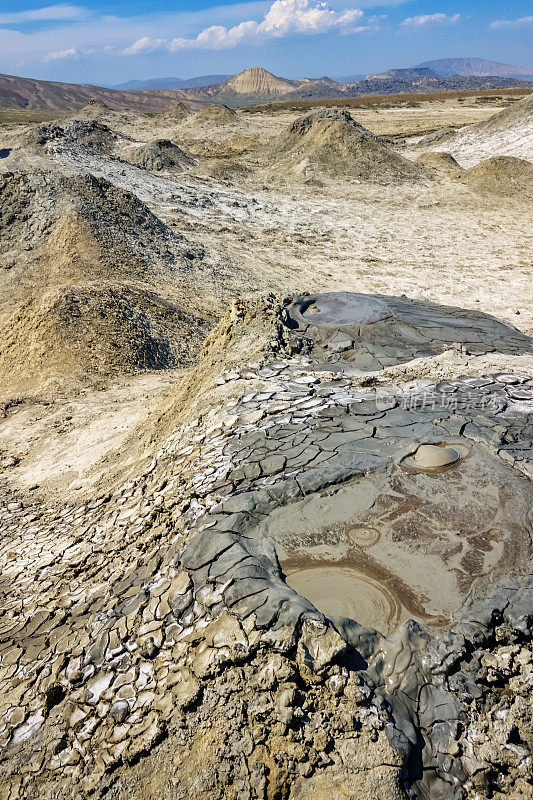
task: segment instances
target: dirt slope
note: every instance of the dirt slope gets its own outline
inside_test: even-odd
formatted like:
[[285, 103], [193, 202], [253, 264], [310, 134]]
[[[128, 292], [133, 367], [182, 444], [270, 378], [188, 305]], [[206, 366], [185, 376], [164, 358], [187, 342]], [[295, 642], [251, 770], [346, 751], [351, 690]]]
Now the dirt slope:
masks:
[[[6, 175], [0, 181], [0, 268], [0, 335], [4, 344], [0, 356], [0, 370], [5, 377], [4, 388], [34, 385], [36, 380], [62, 382], [133, 371], [164, 368], [191, 363], [209, 326], [209, 315], [200, 309], [191, 255], [182, 242], [136, 197], [92, 176], [58, 177], [45, 174], [26, 175]], [[19, 242], [25, 243], [22, 253]]]
[[124, 108], [134, 108], [147, 111], [159, 111], [168, 109], [177, 102], [183, 102], [193, 108], [202, 107], [202, 103], [187, 99], [181, 90], [137, 91], [119, 91], [91, 85], [82, 85], [39, 80], [7, 75], [0, 75], [0, 108], [21, 108], [37, 110], [69, 111], [83, 108], [90, 100], [100, 100], [115, 109]]
[[430, 135], [419, 142], [417, 148], [423, 150], [443, 150], [450, 153], [465, 167], [472, 166], [483, 159], [498, 155], [512, 156], [533, 161], [533, 95], [529, 95], [485, 121], [471, 125], [459, 131], [443, 131]]

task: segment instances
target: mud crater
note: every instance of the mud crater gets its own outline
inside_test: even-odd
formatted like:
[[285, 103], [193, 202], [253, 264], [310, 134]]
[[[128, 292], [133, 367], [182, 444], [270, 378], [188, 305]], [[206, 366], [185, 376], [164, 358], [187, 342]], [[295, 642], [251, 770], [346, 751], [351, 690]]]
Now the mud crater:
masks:
[[[318, 494], [273, 513], [264, 527], [275, 544], [287, 584], [329, 618], [346, 617], [388, 636], [409, 619], [440, 628], [448, 628], [469, 595], [482, 593], [495, 580], [520, 569], [527, 554], [529, 534], [527, 481], [483, 448], [455, 441], [455, 461], [428, 467], [425, 459], [420, 467], [414, 455], [393, 466], [390, 475], [375, 475], [333, 491]], [[432, 445], [441, 451], [452, 445]]]

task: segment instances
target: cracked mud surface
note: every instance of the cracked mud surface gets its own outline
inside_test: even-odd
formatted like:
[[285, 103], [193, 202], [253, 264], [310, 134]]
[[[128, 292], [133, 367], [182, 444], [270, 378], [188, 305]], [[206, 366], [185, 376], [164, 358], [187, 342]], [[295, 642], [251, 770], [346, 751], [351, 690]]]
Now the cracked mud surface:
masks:
[[[177, 765], [194, 741], [192, 763], [207, 763], [210, 777], [197, 796], [245, 796], [320, 797], [332, 779], [344, 792], [356, 773], [361, 798], [379, 769], [382, 797], [401, 797], [407, 789], [420, 797], [447, 797], [488, 772], [483, 766], [473, 769], [468, 743], [473, 711], [487, 701], [473, 664], [502, 669], [491, 643], [498, 634], [517, 660], [513, 673], [527, 667], [522, 643], [527, 633], [527, 568], [531, 553], [531, 452], [527, 444], [532, 422], [533, 382], [528, 374], [494, 374], [383, 394], [364, 387], [365, 369], [354, 373], [353, 351], [332, 352], [329, 372], [323, 366], [327, 342], [309, 338], [292, 311], [311, 299], [326, 306], [330, 299], [318, 297], [266, 308], [272, 334], [293, 356], [268, 355], [246, 371], [219, 372], [219, 390], [227, 392], [227, 408], [212, 425], [194, 420], [165, 439], [152, 463], [125, 486], [79, 507], [43, 508], [13, 499], [3, 507], [3, 739], [17, 777], [5, 778], [11, 796], [66, 796], [76, 784], [78, 793], [129, 793], [134, 774], [145, 792], [150, 772], [142, 758], [159, 765], [171, 743]], [[447, 471], [431, 474], [401, 468], [421, 442], [465, 442], [471, 454]], [[452, 340], [465, 331], [465, 314], [420, 305], [382, 298], [401, 330], [412, 317], [428, 338], [434, 312], [443, 341], [442, 318], [446, 318]], [[506, 345], [529, 353], [532, 340], [484, 315], [488, 349], [497, 349], [503, 326]], [[334, 606], [321, 609], [315, 589], [305, 594], [310, 569]], [[361, 315], [368, 299], [355, 295], [346, 299], [357, 310], [355, 327], [364, 344]], [[239, 726], [234, 742], [220, 713], [228, 703]], [[512, 766], [514, 783], [528, 780], [527, 758]], [[190, 792], [195, 778], [185, 770], [172, 792]], [[232, 338], [251, 325], [242, 312], [229, 325]], [[161, 770], [161, 793], [172, 784], [169, 762]], [[326, 340], [335, 340], [334, 321], [327, 319]], [[405, 359], [404, 343], [396, 343], [396, 362]], [[474, 318], [470, 321], [474, 344], [481, 348]], [[515, 730], [523, 748], [522, 720]], [[344, 316], [342, 330], [355, 331]]]

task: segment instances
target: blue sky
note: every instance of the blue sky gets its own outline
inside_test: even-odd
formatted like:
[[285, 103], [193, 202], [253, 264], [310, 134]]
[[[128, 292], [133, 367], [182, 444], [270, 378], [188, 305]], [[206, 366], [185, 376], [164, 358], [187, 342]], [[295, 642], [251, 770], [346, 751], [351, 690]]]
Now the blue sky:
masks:
[[97, 0], [45, 3], [41, 0], [0, 0], [0, 72], [56, 80], [114, 85], [130, 79], [169, 76], [187, 77], [213, 73], [233, 73], [258, 64], [273, 72], [288, 77], [350, 75], [412, 65], [428, 59], [457, 56], [474, 56], [508, 63], [533, 65], [533, 17], [531, 0], [485, 0], [482, 4], [460, 0], [297, 0], [253, 0], [243, 3], [205, 0]]

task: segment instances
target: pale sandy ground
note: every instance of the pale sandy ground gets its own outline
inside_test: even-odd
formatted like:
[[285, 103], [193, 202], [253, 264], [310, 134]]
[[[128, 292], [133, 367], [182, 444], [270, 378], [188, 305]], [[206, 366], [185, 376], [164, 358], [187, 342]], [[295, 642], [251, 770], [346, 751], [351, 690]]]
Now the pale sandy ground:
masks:
[[[127, 164], [59, 153], [52, 157], [56, 168], [68, 172], [89, 171], [137, 194], [163, 219], [190, 240], [201, 243], [240, 280], [228, 280], [238, 294], [341, 290], [401, 295], [486, 311], [533, 335], [533, 303], [532, 280], [533, 233], [527, 207], [521, 199], [484, 197], [451, 180], [427, 180], [415, 185], [378, 185], [349, 180], [309, 185], [274, 168], [259, 165], [261, 147], [287, 127], [297, 114], [285, 111], [266, 114], [239, 113], [231, 123], [208, 129], [188, 121], [179, 125], [136, 125], [128, 118], [121, 125], [131, 139], [140, 142], [165, 136], [195, 152], [215, 156], [226, 166], [229, 158], [253, 169], [249, 176], [224, 183], [201, 175], [201, 170], [172, 178], [148, 173]], [[93, 481], [150, 413], [151, 404], [180, 374], [170, 372], [125, 379], [107, 391], [83, 394], [75, 398], [57, 398], [55, 404], [45, 407], [29, 399], [0, 418], [0, 460], [12, 456], [22, 461], [3, 475], [27, 490], [36, 483], [54, 492], [90, 475]], [[412, 136], [442, 127], [486, 120], [508, 103], [481, 105], [470, 99], [463, 103], [422, 104], [420, 108], [353, 111], [354, 118], [376, 133], [395, 137]], [[16, 142], [21, 129], [4, 130], [2, 142]], [[29, 166], [22, 157], [13, 166], [0, 161], [0, 170]]]
[[161, 394], [183, 376], [183, 371], [170, 370], [145, 374], [118, 381], [105, 390], [87, 390], [73, 397], [59, 396], [52, 401], [41, 402], [28, 398], [7, 409], [4, 417], [0, 416], [0, 478], [2, 474], [2, 461], [15, 457], [19, 462], [9, 469], [9, 478], [23, 490], [38, 495], [44, 490], [49, 496], [67, 491], [73, 498], [79, 488], [87, 489], [92, 484], [101, 491], [105, 486], [105, 469], [111, 465], [110, 454], [120, 452], [136, 428], [148, 420]]

